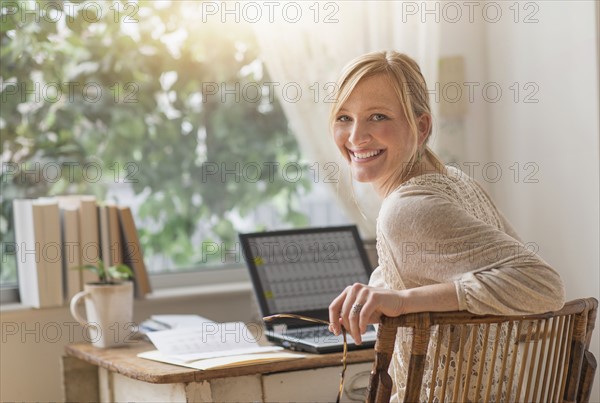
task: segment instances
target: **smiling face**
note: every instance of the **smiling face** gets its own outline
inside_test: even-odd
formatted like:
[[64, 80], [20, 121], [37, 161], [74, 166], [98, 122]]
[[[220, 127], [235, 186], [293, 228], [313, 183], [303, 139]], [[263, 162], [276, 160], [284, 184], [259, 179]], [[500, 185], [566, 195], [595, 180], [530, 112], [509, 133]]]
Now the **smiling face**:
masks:
[[422, 143], [428, 133], [420, 133], [429, 127], [424, 128], [423, 123], [419, 122], [419, 135], [414, 136], [404, 115], [403, 109], [388, 77], [382, 73], [361, 79], [334, 117], [333, 134], [337, 146], [350, 165], [353, 177], [360, 182], [371, 182], [378, 194], [385, 195], [401, 183], [403, 171], [415, 153], [417, 145]]

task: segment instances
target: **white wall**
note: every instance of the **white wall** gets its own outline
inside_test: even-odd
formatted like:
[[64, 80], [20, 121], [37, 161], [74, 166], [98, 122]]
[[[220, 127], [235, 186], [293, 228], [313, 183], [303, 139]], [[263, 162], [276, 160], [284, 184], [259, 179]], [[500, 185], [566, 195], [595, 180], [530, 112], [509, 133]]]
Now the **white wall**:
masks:
[[[440, 50], [440, 58], [460, 56], [464, 59], [464, 78], [456, 80], [452, 79], [449, 88], [456, 84], [462, 91], [461, 100], [466, 103], [466, 112], [463, 116], [450, 119], [441, 115], [437, 117], [437, 132], [432, 139], [434, 148], [439, 149], [443, 155], [443, 149], [448, 150], [447, 154], [457, 155], [461, 168], [468, 169], [471, 162], [485, 162], [489, 160], [489, 137], [487, 133], [488, 112], [486, 103], [481, 101], [481, 97], [477, 96], [471, 101], [468, 94], [469, 87], [463, 83], [483, 83], [487, 81], [486, 26], [485, 21], [479, 18], [470, 23], [466, 16], [456, 23], [444, 18], [440, 18], [441, 27]], [[454, 100], [454, 93], [449, 93], [444, 96], [444, 91], [440, 88], [440, 102], [444, 102], [445, 97]], [[435, 88], [433, 83], [427, 83], [430, 89]], [[489, 189], [489, 185], [483, 181], [482, 185]], [[430, 101], [434, 102], [435, 98], [430, 96]], [[444, 15], [441, 10], [439, 15]]]
[[[442, 148], [449, 147], [459, 158], [463, 169], [469, 169], [467, 163], [474, 164], [473, 176], [492, 194], [496, 203], [526, 242], [539, 249], [539, 254], [559, 271], [565, 283], [568, 299], [592, 296], [600, 299], [599, 222], [600, 129], [599, 125], [598, 40], [595, 1], [538, 1], [535, 8], [521, 3], [516, 23], [514, 2], [489, 2], [502, 5], [502, 16], [494, 23], [493, 7], [488, 10], [488, 22], [482, 16], [482, 7], [478, 8], [471, 23], [466, 17], [455, 23], [442, 18], [441, 57], [463, 55], [465, 62], [465, 81], [479, 83], [473, 102], [467, 102], [467, 112], [460, 123], [449, 122], [459, 133], [441, 132], [436, 140]], [[596, 327], [591, 350], [599, 358], [600, 325]], [[600, 371], [597, 372], [591, 401], [600, 401]], [[460, 152], [444, 136], [458, 136], [462, 144]], [[490, 83], [490, 99], [486, 100], [480, 90]], [[501, 88], [503, 94], [496, 100], [491, 90], [493, 86]], [[519, 83], [518, 99], [514, 98], [517, 87], [510, 88], [515, 82]], [[525, 102], [527, 94], [531, 96], [537, 103]], [[496, 167], [500, 168], [501, 176], [495, 179]], [[538, 22], [524, 23], [527, 16]], [[482, 169], [490, 163], [488, 172]]]
[[[523, 177], [515, 184], [512, 171], [505, 169], [506, 177], [491, 186], [495, 200], [525, 240], [539, 245], [539, 254], [559, 271], [565, 283], [568, 299], [600, 295], [599, 228], [599, 138], [598, 49], [594, 1], [541, 1], [536, 16], [539, 22], [531, 24], [515, 24], [510, 18], [487, 26], [488, 79], [506, 86], [514, 82], [535, 82], [540, 89], [536, 96], [538, 103], [514, 102], [511, 92], [496, 104], [489, 103], [491, 158], [504, 169], [515, 162], [536, 164], [540, 169], [535, 176], [539, 183], [524, 183]], [[592, 401], [600, 401], [600, 370], [596, 374]], [[593, 354], [599, 359], [599, 329], [597, 325], [592, 346]], [[521, 168], [521, 174], [532, 173], [532, 169], [526, 171]]]

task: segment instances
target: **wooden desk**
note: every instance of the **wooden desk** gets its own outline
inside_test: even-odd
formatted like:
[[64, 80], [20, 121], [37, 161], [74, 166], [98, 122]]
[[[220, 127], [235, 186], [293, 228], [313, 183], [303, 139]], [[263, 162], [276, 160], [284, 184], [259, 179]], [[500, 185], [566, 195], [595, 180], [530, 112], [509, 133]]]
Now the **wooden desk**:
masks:
[[[334, 401], [338, 389], [342, 353], [322, 354], [307, 354], [306, 358], [278, 362], [203, 371], [156, 362], [136, 357], [138, 353], [154, 349], [148, 342], [136, 342], [130, 346], [110, 349], [99, 349], [84, 343], [68, 345], [65, 350], [66, 354], [63, 358], [63, 382], [66, 401], [164, 401], [169, 402], [176, 401], [187, 402], [240, 401], [279, 402], [290, 401]], [[373, 348], [349, 352], [343, 401], [360, 401], [364, 398], [374, 355]]]

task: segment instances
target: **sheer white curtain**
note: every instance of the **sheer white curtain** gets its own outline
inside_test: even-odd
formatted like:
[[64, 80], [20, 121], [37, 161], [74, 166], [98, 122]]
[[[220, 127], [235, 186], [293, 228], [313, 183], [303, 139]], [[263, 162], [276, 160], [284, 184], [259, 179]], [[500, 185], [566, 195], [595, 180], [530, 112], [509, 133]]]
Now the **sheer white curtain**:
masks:
[[[408, 18], [404, 16], [408, 6], [401, 1], [348, 1], [331, 3], [328, 9], [322, 8], [318, 22], [311, 22], [259, 24], [254, 26], [264, 62], [272, 80], [278, 85], [276, 92], [306, 159], [317, 164], [320, 174], [315, 180], [330, 183], [333, 194], [350, 218], [357, 223], [363, 236], [373, 238], [375, 233], [375, 220], [379, 210], [380, 201], [369, 184], [351, 183], [350, 174], [331, 137], [328, 126], [328, 115], [331, 104], [327, 98], [343, 66], [353, 58], [370, 51], [393, 49], [408, 54], [418, 62], [428, 83], [433, 84], [437, 79], [438, 51], [438, 23], [421, 23], [417, 17]], [[352, 193], [356, 196], [360, 209], [356, 206]], [[338, 22], [325, 22], [326, 17]], [[297, 88], [303, 91], [297, 96]], [[334, 172], [336, 179], [330, 182]], [[310, 12], [306, 7], [302, 11]], [[433, 140], [430, 145], [435, 148]]]

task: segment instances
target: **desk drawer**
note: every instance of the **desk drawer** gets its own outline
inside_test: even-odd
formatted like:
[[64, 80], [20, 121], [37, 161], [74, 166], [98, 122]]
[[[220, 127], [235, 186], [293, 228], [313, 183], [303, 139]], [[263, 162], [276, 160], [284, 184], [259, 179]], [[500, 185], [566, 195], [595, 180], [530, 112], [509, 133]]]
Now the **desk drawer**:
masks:
[[[263, 375], [263, 384], [264, 402], [276, 401], [281, 402], [291, 401], [302, 402], [334, 402], [338, 392], [341, 369], [341, 364], [340, 366], [273, 374], [269, 375]], [[351, 364], [347, 367], [343, 401], [364, 401], [372, 363]]]

